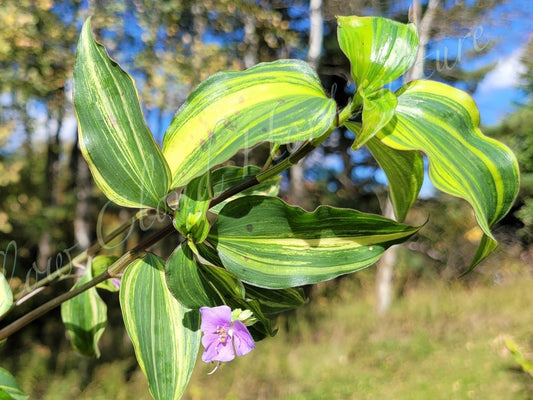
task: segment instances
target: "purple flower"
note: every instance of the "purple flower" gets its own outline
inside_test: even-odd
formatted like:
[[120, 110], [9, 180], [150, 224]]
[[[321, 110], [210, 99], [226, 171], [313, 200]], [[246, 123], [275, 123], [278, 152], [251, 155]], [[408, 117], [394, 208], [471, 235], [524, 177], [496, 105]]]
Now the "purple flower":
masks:
[[222, 362], [227, 362], [233, 360], [236, 356], [243, 356], [255, 348], [254, 341], [245, 325], [239, 320], [232, 320], [232, 312], [230, 307], [224, 305], [216, 307], [200, 307], [201, 316], [201, 331], [205, 334], [202, 338], [202, 344], [205, 349], [202, 357], [202, 361], [207, 362], [217, 361]]

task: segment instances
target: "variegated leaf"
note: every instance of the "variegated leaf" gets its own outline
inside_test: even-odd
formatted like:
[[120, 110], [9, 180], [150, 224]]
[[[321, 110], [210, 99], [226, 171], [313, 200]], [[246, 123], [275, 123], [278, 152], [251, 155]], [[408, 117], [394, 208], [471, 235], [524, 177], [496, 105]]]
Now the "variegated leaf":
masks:
[[519, 176], [517, 160], [512, 152], [503, 144], [482, 134], [479, 128], [479, 114], [475, 103], [467, 93], [439, 82], [422, 80], [411, 82], [397, 92], [398, 103], [394, 116], [390, 122], [378, 135], [382, 142], [386, 145], [399, 150], [420, 150], [427, 155], [429, 162], [429, 176], [436, 187], [444, 192], [467, 200], [474, 209], [478, 223], [485, 234], [471, 268], [489, 254], [496, 247], [496, 242], [490, 230], [492, 226], [507, 214], [517, 194], [519, 186]]
[[[407, 151], [397, 150], [384, 145], [378, 138], [373, 137], [365, 144], [382, 169], [387, 177], [389, 188], [389, 195], [394, 211], [397, 220], [401, 222], [405, 219], [407, 213], [417, 198], [423, 183], [424, 177], [424, 165], [422, 155], [417, 151]], [[356, 135], [361, 131], [361, 124], [354, 122], [346, 122], [344, 125]]]
[[243, 72], [220, 72], [210, 77], [194, 90], [176, 114], [164, 137], [163, 152], [172, 172], [172, 187], [185, 186], [189, 181], [228, 159], [241, 149], [249, 149], [261, 142], [284, 144], [316, 137], [324, 133], [330, 126], [335, 116], [336, 108], [335, 102], [325, 95], [317, 75], [307, 63], [297, 60], [281, 60], [270, 63], [261, 63]]
[[13, 303], [13, 295], [9, 284], [4, 275], [0, 271], [0, 316], [7, 312], [11, 307]]
[[164, 260], [152, 254], [148, 254], [144, 259], [135, 261], [125, 270], [120, 289], [120, 302], [126, 329], [132, 341], [138, 362], [147, 378], [151, 394], [157, 400], [172, 400], [181, 398], [189, 380], [196, 361], [200, 343], [199, 311], [186, 309], [174, 298], [167, 288], [165, 281]]
[[160, 201], [167, 195], [170, 183], [170, 171], [157, 145], [144, 120], [137, 92], [132, 78], [114, 61], [110, 59], [104, 47], [95, 41], [91, 33], [90, 18], [84, 24], [78, 44], [74, 72], [74, 104], [79, 126], [79, 142], [82, 153], [89, 166], [96, 183], [106, 196], [115, 203], [128, 207], [149, 207], [156, 208], [165, 204]]
[[226, 267], [245, 282], [261, 287], [277, 289], [304, 285], [326, 280], [367, 267], [377, 261], [386, 248], [393, 244], [407, 240], [418, 228], [407, 226], [376, 215], [364, 214], [354, 210], [340, 209], [323, 206], [311, 213], [288, 205], [278, 198], [258, 196], [246, 196], [235, 200], [229, 203], [221, 210], [208, 238], [208, 242], [218, 251], [221, 260]]
[[[103, 333], [107, 323], [107, 307], [105, 303], [98, 294], [96, 288], [92, 287], [73, 298], [61, 304], [61, 317], [66, 329], [70, 336], [73, 348], [80, 353], [87, 356], [100, 356], [100, 351], [98, 346], [98, 342]], [[92, 280], [93, 276], [90, 264], [81, 279], [71, 288], [74, 289]]]
[[418, 48], [418, 37], [417, 30], [414, 24], [406, 24], [380, 17], [337, 16], [338, 26], [338, 40], [341, 48], [351, 63], [351, 74], [359, 92], [369, 94], [400, 77], [409, 69], [415, 60]]
[[30, 397], [25, 394], [18, 384], [13, 376], [9, 372], [2, 368], [0, 368], [0, 399], [5, 400], [26, 400]]

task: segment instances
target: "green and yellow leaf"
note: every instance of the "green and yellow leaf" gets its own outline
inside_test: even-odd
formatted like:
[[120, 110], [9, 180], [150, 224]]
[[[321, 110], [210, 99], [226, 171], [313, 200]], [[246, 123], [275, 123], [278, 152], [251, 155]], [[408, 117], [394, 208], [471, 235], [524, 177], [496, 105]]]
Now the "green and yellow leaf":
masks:
[[109, 199], [120, 205], [128, 207], [160, 207], [160, 201], [167, 195], [170, 184], [170, 172], [161, 152], [145, 122], [136, 89], [133, 80], [115, 61], [111, 60], [103, 46], [95, 41], [91, 33], [90, 18], [84, 24], [78, 44], [74, 72], [74, 104], [78, 120], [80, 148], [98, 186]]
[[[405, 219], [407, 213], [416, 200], [422, 186], [424, 177], [424, 165], [422, 155], [417, 151], [404, 151], [391, 148], [385, 145], [377, 138], [375, 136], [366, 142], [366, 146], [387, 176], [389, 191], [389, 195], [394, 211], [397, 220], [401, 222]], [[361, 131], [361, 124], [354, 122], [346, 122], [344, 125], [356, 135]]]
[[255, 196], [247, 196], [235, 200], [229, 203], [221, 210], [208, 238], [208, 242], [216, 249], [225, 267], [247, 283], [264, 288], [280, 289], [314, 283], [326, 280], [367, 267], [377, 261], [387, 247], [406, 240], [419, 229], [404, 225], [376, 215], [366, 214], [353, 210], [322, 206], [311, 213], [288, 205], [279, 199], [271, 197]]
[[359, 92], [369, 94], [377, 90], [386, 84], [395, 80], [407, 72], [415, 60], [418, 49], [418, 37], [417, 30], [414, 24], [406, 24], [380, 17], [339, 16], [338, 21], [338, 40], [341, 48], [351, 63], [351, 74]]
[[[98, 346], [98, 342], [104, 331], [107, 324], [107, 307], [105, 303], [98, 294], [96, 288], [92, 287], [73, 298], [61, 304], [61, 318], [69, 335], [74, 349], [83, 355], [100, 357], [100, 351]], [[81, 279], [73, 286], [72, 291], [93, 279], [92, 269], [89, 264]]]
[[0, 271], [0, 316], [6, 313], [11, 307], [13, 303], [13, 295], [9, 284], [4, 275]]
[[419, 150], [427, 155], [429, 162], [429, 176], [436, 187], [444, 192], [467, 200], [473, 207], [479, 225], [485, 234], [471, 267], [472, 268], [495, 248], [496, 242], [489, 228], [507, 214], [517, 194], [519, 186], [519, 174], [517, 161], [513, 153], [503, 144], [482, 134], [479, 128], [479, 114], [475, 103], [467, 93], [438, 82], [421, 80], [411, 82], [400, 89], [397, 93], [398, 103], [394, 116], [389, 123], [378, 135], [384, 145], [400, 150]]
[[210, 77], [194, 90], [176, 114], [164, 137], [163, 152], [172, 173], [172, 187], [184, 186], [191, 180], [227, 160], [241, 149], [249, 149], [261, 142], [285, 144], [317, 137], [324, 133], [330, 126], [335, 116], [336, 106], [334, 101], [326, 96], [322, 88], [318, 77], [309, 65], [300, 60], [280, 60], [272, 63], [261, 63], [243, 72], [220, 72]]
[[164, 260], [152, 254], [148, 254], [144, 259], [135, 261], [125, 270], [120, 289], [120, 303], [127, 332], [132, 342], [139, 365], [147, 378], [150, 392], [156, 400], [171, 400], [181, 398], [185, 390], [195, 364], [200, 344], [199, 311], [186, 309], [175, 299], [166, 287], [164, 265]]
[[0, 399], [4, 400], [26, 400], [30, 397], [25, 394], [18, 384], [15, 379], [6, 369], [0, 368]]

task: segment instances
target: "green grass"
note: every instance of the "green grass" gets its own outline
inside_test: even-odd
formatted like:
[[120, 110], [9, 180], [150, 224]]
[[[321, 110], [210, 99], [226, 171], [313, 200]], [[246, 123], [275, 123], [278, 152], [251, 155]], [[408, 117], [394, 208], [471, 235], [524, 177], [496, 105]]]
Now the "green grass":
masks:
[[[394, 303], [388, 315], [380, 318], [374, 314], [373, 288], [369, 282], [361, 287], [352, 279], [346, 278], [336, 288], [334, 299], [317, 298], [291, 318], [290, 330], [281, 329], [277, 336], [257, 343], [257, 349], [246, 356], [222, 366], [212, 375], [207, 374], [214, 368], [199, 361], [185, 398], [190, 400], [211, 399], [288, 399], [292, 400], [337, 399], [533, 399], [533, 379], [522, 371], [505, 347], [503, 338], [511, 337], [517, 342], [526, 357], [533, 361], [533, 279], [525, 278], [499, 286], [480, 286], [469, 288], [459, 285], [447, 285], [439, 281], [425, 284], [410, 290]], [[130, 356], [122, 360], [97, 362], [89, 376], [79, 373], [87, 370], [84, 359], [71, 352], [62, 352], [59, 360], [62, 366], [57, 372], [50, 371], [49, 350], [37, 347], [33, 351], [23, 353], [22, 367], [16, 375], [22, 387], [37, 399], [150, 399], [145, 380]], [[281, 320], [278, 325], [285, 326], [285, 320]]]

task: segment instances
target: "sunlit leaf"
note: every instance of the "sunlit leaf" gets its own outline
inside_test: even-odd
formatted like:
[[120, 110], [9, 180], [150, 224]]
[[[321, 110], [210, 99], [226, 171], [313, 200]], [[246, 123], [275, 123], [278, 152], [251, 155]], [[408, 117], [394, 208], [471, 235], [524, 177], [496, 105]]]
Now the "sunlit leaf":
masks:
[[213, 75], [197, 87], [178, 111], [164, 137], [163, 152], [172, 172], [172, 187], [184, 186], [192, 179], [204, 173], [233, 156], [240, 149], [249, 149], [262, 141], [284, 144], [316, 137], [324, 133], [330, 126], [335, 116], [336, 108], [335, 102], [325, 95], [317, 75], [307, 63], [297, 60], [282, 60], [274, 62], [259, 64], [245, 71], [239, 72], [223, 72]]
[[0, 399], [4, 400], [25, 400], [29, 398], [23, 391], [18, 384], [13, 376], [9, 372], [2, 368], [0, 368]]
[[150, 392], [156, 400], [169, 400], [178, 399], [182, 396], [193, 370], [200, 345], [199, 311], [186, 309], [174, 298], [167, 288], [165, 281], [164, 260], [152, 254], [148, 254], [144, 259], [135, 261], [127, 268], [122, 279], [120, 294], [120, 303], [127, 332], [132, 341], [138, 362], [148, 381]]
[[[397, 150], [384, 145], [378, 138], [373, 137], [365, 144], [387, 176], [389, 188], [389, 194], [396, 218], [400, 222], [404, 220], [409, 210], [416, 200], [422, 186], [424, 177], [424, 165], [422, 155], [417, 151], [407, 151]], [[358, 134], [361, 128], [361, 124], [353, 122], [347, 122], [343, 124], [355, 134]]]
[[429, 162], [429, 176], [436, 187], [444, 192], [467, 200], [473, 207], [479, 224], [485, 235], [471, 267], [472, 268], [495, 248], [496, 242], [490, 230], [492, 226], [507, 214], [517, 194], [519, 186], [519, 176], [517, 160], [512, 152], [503, 144], [482, 134], [479, 128], [479, 114], [475, 103], [467, 93], [438, 82], [423, 80], [409, 83], [397, 92], [398, 103], [394, 116], [390, 122], [378, 135], [385, 145], [401, 150], [421, 150], [427, 155]]
[[394, 110], [397, 104], [396, 97], [392, 92], [387, 89], [381, 89], [367, 96], [363, 94], [362, 128], [359, 132], [352, 146], [353, 149], [357, 149], [369, 140], [390, 121], [394, 114]]
[[246, 282], [256, 286], [275, 289], [298, 286], [326, 280], [367, 267], [377, 261], [386, 248], [393, 244], [404, 241], [419, 229], [407, 226], [376, 215], [364, 214], [354, 210], [334, 208], [323, 206], [311, 213], [288, 205], [276, 198], [260, 196], [249, 196], [237, 199], [227, 204], [221, 211], [207, 239], [217, 251], [225, 267]]
[[95, 41], [91, 33], [90, 18], [83, 26], [77, 49], [74, 77], [74, 104], [79, 126], [80, 147], [84, 157], [98, 186], [109, 199], [118, 204], [129, 207], [148, 207], [157, 208], [160, 204], [160, 200], [166, 196], [170, 183], [170, 171], [153, 137], [145, 123], [138, 96], [133, 80], [117, 63], [110, 59], [104, 47]]
[[352, 77], [357, 86], [357, 90], [362, 93], [370, 93], [393, 81], [406, 73], [415, 60], [418, 48], [418, 37], [417, 30], [414, 24], [406, 24], [380, 17], [337, 16], [338, 26], [338, 40], [341, 48], [350, 61]]
[[13, 295], [9, 284], [4, 275], [0, 272], [0, 316], [7, 312], [11, 307], [13, 303]]
[[[96, 288], [92, 287], [71, 299], [61, 304], [61, 314], [62, 320], [69, 335], [74, 349], [80, 353], [87, 356], [100, 356], [100, 351], [98, 347], [98, 342], [103, 333], [107, 323], [107, 306], [98, 294]], [[93, 276], [89, 265], [82, 277], [73, 287], [72, 290], [92, 280]]]
[[195, 243], [201, 243], [207, 235], [210, 227], [206, 214], [209, 207], [209, 203], [212, 196], [212, 187], [210, 187], [212, 178], [209, 172], [192, 180], [184, 189], [180, 197], [173, 221], [175, 228], [185, 237], [191, 239]]

